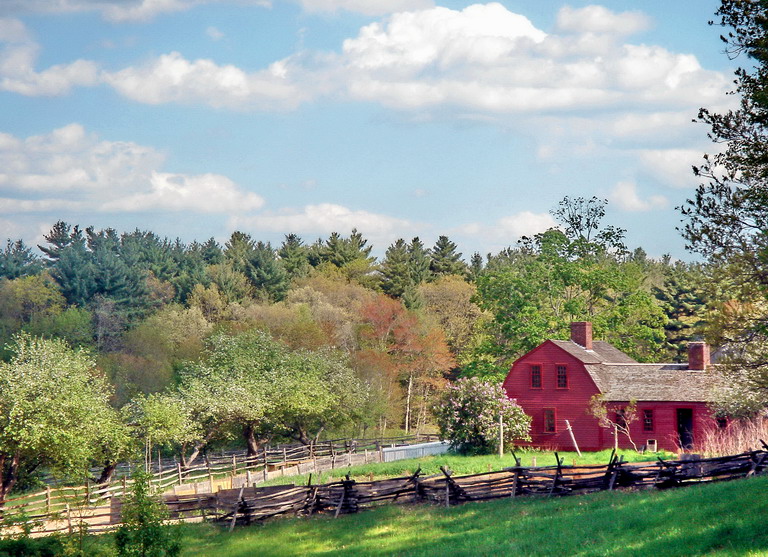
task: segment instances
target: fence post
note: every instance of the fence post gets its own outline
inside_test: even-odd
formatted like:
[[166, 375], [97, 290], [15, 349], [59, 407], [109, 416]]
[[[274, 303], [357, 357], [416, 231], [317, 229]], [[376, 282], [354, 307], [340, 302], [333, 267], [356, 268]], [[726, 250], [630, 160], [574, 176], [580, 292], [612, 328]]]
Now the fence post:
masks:
[[86, 480], [86, 486], [85, 484], [86, 490], [86, 496], [85, 501], [87, 506], [90, 506], [91, 494], [90, 480]]
[[268, 480], [267, 459], [267, 448], [265, 447], [261, 450], [263, 450], [263, 474], [264, 482]]
[[178, 482], [180, 486], [183, 482], [183, 478], [182, 469], [181, 463], [177, 463]]
[[46, 513], [50, 515], [51, 509], [51, 490], [50, 486], [46, 486]]
[[210, 464], [210, 459], [209, 461], [207, 454], [206, 457], [206, 466], [209, 480], [210, 488], [210, 492], [212, 493], [214, 492], [213, 485], [213, 477]]
[[233, 477], [237, 475], [237, 465], [236, 456], [234, 453], [232, 456], [232, 473]]

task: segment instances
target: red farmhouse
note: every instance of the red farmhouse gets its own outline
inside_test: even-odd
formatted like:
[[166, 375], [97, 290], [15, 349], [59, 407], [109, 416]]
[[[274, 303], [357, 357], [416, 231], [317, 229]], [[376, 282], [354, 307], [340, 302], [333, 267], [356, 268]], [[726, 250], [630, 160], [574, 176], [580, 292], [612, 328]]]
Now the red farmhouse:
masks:
[[[630, 434], [636, 445], [675, 451], [692, 448], [705, 428], [714, 426], [715, 422], [707, 404], [713, 376], [705, 370], [710, 363], [709, 348], [704, 342], [690, 343], [688, 364], [639, 363], [607, 342], [593, 341], [591, 322], [576, 322], [571, 324], [571, 340], [548, 340], [515, 361], [503, 385], [508, 396], [517, 401], [526, 413], [532, 417], [530, 445], [546, 448], [573, 450], [574, 443], [567, 428], [567, 421], [581, 450], [598, 450], [614, 447], [614, 430], [600, 426], [597, 419], [589, 413], [589, 400], [595, 395], [602, 393], [609, 409], [609, 417], [619, 420], [618, 412], [632, 400], [637, 402], [637, 419], [629, 423]], [[618, 434], [619, 447], [628, 448], [632, 445], [625, 435]]]

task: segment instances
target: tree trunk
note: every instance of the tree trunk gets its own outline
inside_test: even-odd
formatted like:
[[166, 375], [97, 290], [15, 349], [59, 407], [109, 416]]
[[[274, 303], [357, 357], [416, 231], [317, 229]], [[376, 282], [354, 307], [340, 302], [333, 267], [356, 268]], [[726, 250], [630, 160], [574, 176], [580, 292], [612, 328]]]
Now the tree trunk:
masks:
[[413, 386], [413, 373], [410, 373], [408, 379], [408, 383], [406, 401], [405, 424], [405, 434], [408, 435], [410, 431], [411, 413], [412, 390]]
[[20, 458], [20, 454], [17, 452], [10, 458], [10, 462], [7, 460], [9, 455], [5, 454], [0, 455], [0, 517], [2, 517], [2, 511], [5, 504], [5, 501], [13, 488], [18, 478]]
[[103, 469], [100, 476], [96, 482], [98, 485], [106, 484], [111, 482], [118, 463], [114, 462], [106, 461]]
[[243, 428], [243, 435], [246, 443], [247, 451], [247, 457], [252, 457], [257, 455], [260, 447], [259, 442], [256, 438], [254, 429], [253, 424], [247, 423]]

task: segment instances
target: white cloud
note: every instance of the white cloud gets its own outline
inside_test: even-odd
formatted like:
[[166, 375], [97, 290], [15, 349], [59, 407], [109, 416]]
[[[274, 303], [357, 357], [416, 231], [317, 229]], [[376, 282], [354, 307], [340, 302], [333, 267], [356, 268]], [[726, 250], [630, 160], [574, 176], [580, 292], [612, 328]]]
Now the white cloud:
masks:
[[693, 102], [703, 105], [722, 94], [728, 82], [720, 73], [704, 71], [694, 56], [674, 53], [660, 47], [616, 43], [620, 35], [638, 31], [646, 25], [645, 17], [635, 12], [619, 13], [596, 7], [561, 12], [561, 27], [568, 28], [568, 35], [548, 34], [537, 28], [524, 16], [514, 13], [497, 3], [472, 5], [460, 11], [439, 7], [418, 12], [394, 14], [385, 20], [363, 27], [356, 37], [345, 41], [340, 62], [345, 68], [342, 85], [352, 97], [408, 109], [446, 105], [498, 113], [506, 113], [585, 108], [599, 110], [674, 104], [689, 106]]
[[218, 41], [224, 38], [225, 34], [216, 27], [215, 26], [211, 26], [206, 29], [206, 35], [214, 41]]
[[234, 213], [255, 210], [263, 205], [263, 199], [257, 195], [243, 190], [228, 178], [216, 174], [188, 175], [160, 172], [165, 157], [154, 149], [129, 142], [113, 142], [101, 140], [93, 134], [88, 134], [80, 124], [71, 124], [48, 133], [23, 139], [0, 133], [0, 212], [7, 214], [64, 211], [190, 211], [196, 213]]
[[341, 232], [357, 228], [376, 245], [384, 245], [394, 238], [417, 233], [420, 226], [407, 220], [361, 210], [354, 210], [340, 205], [329, 203], [322, 203], [315, 205], [309, 205], [299, 209], [287, 209], [274, 213], [265, 213], [254, 216], [236, 216], [231, 219], [230, 224], [233, 228], [274, 232], [285, 232], [289, 231], [304, 234], [328, 234], [335, 231]]
[[431, 0], [294, 0], [302, 5], [303, 9], [309, 12], [331, 12], [344, 11], [360, 13], [364, 15], [375, 16], [398, 12], [426, 9], [432, 7], [435, 3]]
[[648, 29], [651, 23], [650, 18], [641, 12], [637, 11], [618, 14], [613, 12], [602, 6], [592, 5], [577, 9], [567, 6], [560, 9], [557, 18], [557, 27], [565, 32], [582, 33], [629, 35]]
[[702, 163], [704, 150], [686, 149], [664, 149], [662, 150], [642, 150], [639, 154], [644, 171], [665, 185], [677, 188], [696, 187], [701, 180], [693, 176], [692, 165], [698, 165]]
[[630, 212], [643, 212], [667, 207], [668, 202], [664, 196], [656, 195], [650, 196], [647, 200], [641, 199], [638, 193], [636, 184], [632, 182], [618, 182], [607, 198], [622, 210]]
[[65, 94], [74, 86], [91, 86], [98, 83], [98, 67], [93, 61], [77, 60], [68, 64], [56, 65], [39, 72], [34, 68], [40, 48], [30, 37], [23, 23], [14, 19], [0, 19], [0, 87], [0, 91], [7, 91], [30, 96], [52, 96]]
[[555, 221], [549, 213], [536, 213], [529, 211], [522, 211], [512, 215], [502, 218], [491, 224], [473, 223], [457, 227], [456, 231], [461, 234], [489, 239], [509, 245], [515, 242], [523, 236], [531, 236], [557, 226]]
[[142, 67], [130, 67], [117, 72], [104, 75], [104, 80], [122, 94], [133, 100], [150, 104], [158, 104], [171, 102], [208, 104], [212, 107], [278, 109], [292, 108], [309, 97], [309, 93], [291, 83], [286, 77], [288, 70], [286, 62], [276, 62], [268, 69], [252, 73], [248, 73], [232, 65], [221, 66], [210, 60], [200, 59], [193, 61], [186, 60], [178, 51], [162, 56]]
[[251, 211], [261, 208], [264, 203], [263, 198], [257, 194], [240, 190], [236, 184], [224, 176], [213, 174], [190, 176], [175, 174], [152, 172], [149, 190], [112, 200], [99, 207], [105, 211], [191, 211], [201, 213], [234, 213]]
[[[107, 20], [115, 22], [126, 22], [147, 21], [163, 14], [184, 11], [198, 5], [214, 3], [235, 3], [231, 0], [2, 0], [0, 7], [0, 14], [53, 13], [98, 12]], [[271, 6], [270, 0], [235, 0], [240, 4], [244, 4], [265, 7]]]

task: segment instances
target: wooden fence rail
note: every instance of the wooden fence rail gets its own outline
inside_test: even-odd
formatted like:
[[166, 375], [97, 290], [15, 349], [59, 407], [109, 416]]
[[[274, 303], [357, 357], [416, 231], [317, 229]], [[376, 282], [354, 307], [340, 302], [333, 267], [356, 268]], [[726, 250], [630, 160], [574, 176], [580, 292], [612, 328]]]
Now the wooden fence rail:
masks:
[[[243, 452], [229, 452], [207, 456], [200, 465], [185, 468], [177, 461], [170, 459], [158, 460], [158, 465], [150, 476], [155, 491], [163, 492], [182, 486], [194, 493], [213, 492], [242, 485], [254, 485], [275, 477], [320, 471], [381, 460], [382, 448], [409, 445], [438, 439], [436, 435], [413, 435], [405, 437], [331, 440], [306, 446], [300, 445], [285, 445], [263, 448], [256, 455], [248, 456]], [[74, 514], [87, 515], [91, 523], [98, 523], [95, 508], [109, 506], [112, 500], [124, 496], [132, 482], [126, 475], [118, 475], [117, 479], [107, 485], [62, 486], [50, 485], [41, 491], [0, 500], [0, 513], [6, 518], [22, 514], [33, 520], [59, 522], [66, 514], [71, 518]], [[66, 525], [57, 525], [61, 529], [69, 528], [68, 521]], [[124, 465], [122, 469], [127, 472], [130, 466]]]
[[[768, 451], [754, 451], [732, 456], [704, 459], [665, 461], [660, 459], [654, 463], [629, 464], [613, 457], [608, 465], [590, 466], [511, 467], [498, 471], [456, 477], [448, 468], [441, 469], [441, 474], [423, 477], [420, 470], [411, 476], [370, 482], [359, 482], [349, 479], [323, 485], [256, 487], [219, 493], [205, 500], [205, 512], [208, 518], [235, 524], [247, 524], [284, 514], [303, 515], [317, 513], [352, 513], [381, 504], [424, 502], [449, 506], [466, 502], [525, 496], [553, 497], [624, 488], [664, 488], [741, 478], [763, 473], [768, 465]], [[166, 502], [176, 518], [183, 519], [201, 510], [191, 508], [189, 498], [167, 498]]]
[[[303, 486], [285, 485], [258, 488], [251, 470], [234, 477], [226, 489], [216, 491], [212, 482], [200, 487], [177, 486], [163, 497], [173, 519], [184, 521], [219, 520], [232, 527], [236, 524], [248, 524], [281, 515], [341, 514], [353, 513], [382, 504], [427, 503], [449, 506], [466, 502], [526, 496], [552, 497], [626, 488], [663, 488], [742, 478], [764, 473], [768, 465], [768, 446], [763, 450], [713, 458], [692, 458], [641, 463], [627, 463], [613, 455], [607, 465], [565, 466], [555, 453], [558, 465], [540, 467], [515, 466], [485, 473], [457, 476], [447, 468], [442, 468], [440, 474], [425, 476], [419, 470], [411, 476], [376, 481], [360, 482], [350, 479], [319, 485], [308, 484]], [[37, 536], [72, 529], [72, 523], [85, 522], [91, 531], [113, 529], [120, 523], [121, 498], [129, 482], [123, 478], [121, 490], [111, 491], [106, 488], [83, 493], [83, 488], [71, 488], [74, 498], [66, 502], [51, 495], [36, 506], [29, 504], [25, 506], [29, 518], [43, 524], [34, 531]], [[324, 462], [334, 464], [332, 456], [314, 460], [312, 464]]]

